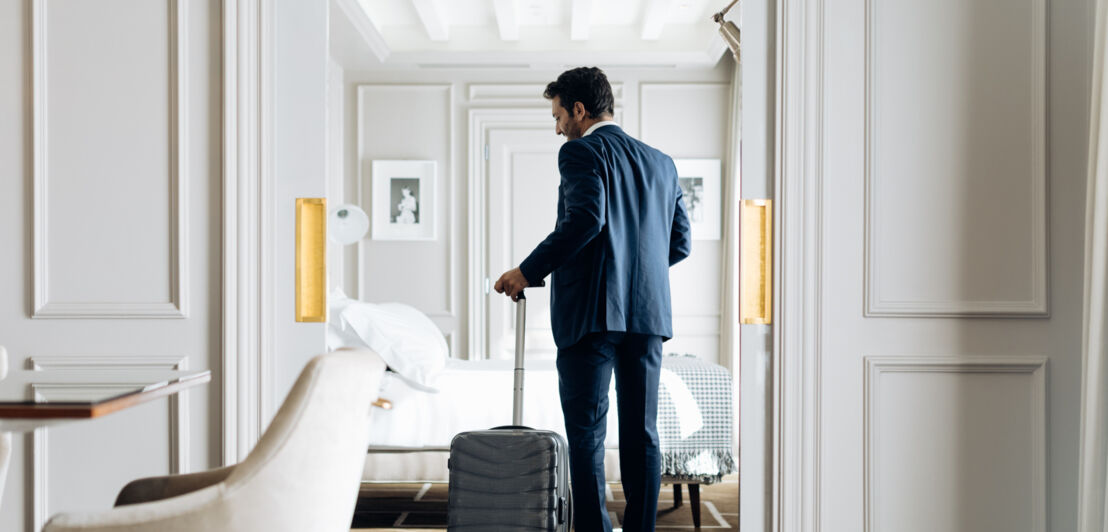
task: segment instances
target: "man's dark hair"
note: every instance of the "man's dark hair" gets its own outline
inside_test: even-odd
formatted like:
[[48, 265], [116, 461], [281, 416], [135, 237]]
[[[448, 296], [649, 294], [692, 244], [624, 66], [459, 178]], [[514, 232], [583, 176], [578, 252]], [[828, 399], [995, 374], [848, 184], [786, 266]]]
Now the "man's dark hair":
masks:
[[596, 67], [579, 67], [562, 73], [555, 81], [548, 84], [544, 93], [544, 97], [551, 100], [558, 97], [562, 106], [572, 115], [574, 105], [577, 101], [582, 103], [589, 118], [597, 118], [602, 114], [612, 114], [614, 110], [614, 99], [610, 85], [606, 76], [602, 70]]

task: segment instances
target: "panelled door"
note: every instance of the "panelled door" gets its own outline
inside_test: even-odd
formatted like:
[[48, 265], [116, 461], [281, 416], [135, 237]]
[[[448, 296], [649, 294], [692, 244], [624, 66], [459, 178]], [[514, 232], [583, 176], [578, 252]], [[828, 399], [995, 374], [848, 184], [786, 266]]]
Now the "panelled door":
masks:
[[[560, 177], [557, 164], [557, 154], [565, 139], [555, 134], [551, 123], [542, 123], [532, 127], [490, 128], [488, 134], [487, 235], [489, 294], [487, 323], [488, 357], [495, 359], [512, 359], [514, 351], [515, 327], [515, 303], [490, 288], [504, 271], [517, 266], [555, 228]], [[551, 330], [549, 306], [549, 287], [527, 289], [526, 348], [528, 359], [554, 358], [556, 351]]]
[[[806, 115], [807, 127], [786, 137], [786, 172], [803, 172], [804, 188], [785, 190], [779, 201], [786, 221], [798, 197], [808, 196], [800, 232], [783, 236], [815, 243], [805, 250], [813, 297], [791, 315], [808, 315], [802, 339], [809, 357], [803, 395], [814, 399], [810, 408], [786, 403], [783, 408], [802, 413], [812, 451], [800, 450], [810, 461], [786, 462], [787, 475], [804, 479], [803, 502], [784, 515], [801, 530], [888, 532], [1043, 532], [1075, 529], [1081, 357], [1084, 201], [1090, 37], [1089, 2], [961, 0], [828, 0], [785, 2], [786, 54], [797, 53], [796, 43], [806, 43], [804, 63], [785, 61], [788, 83], [803, 83], [802, 97], [785, 102]], [[806, 167], [789, 166], [797, 138], [804, 139]], [[786, 112], [786, 128], [801, 124]]]
[[[12, 370], [127, 374], [132, 369], [196, 370], [220, 367], [221, 101], [221, 2], [188, 0], [88, 2], [36, 0], [0, 2], [0, 161], [0, 345], [6, 346]], [[65, 511], [100, 511], [110, 508], [121, 486], [134, 478], [206, 469], [219, 463], [219, 373], [207, 385], [96, 420], [61, 425], [14, 438], [14, 451], [0, 507], [0, 531], [37, 531], [51, 515]], [[81, 396], [94, 386], [80, 385], [36, 391], [48, 399]]]

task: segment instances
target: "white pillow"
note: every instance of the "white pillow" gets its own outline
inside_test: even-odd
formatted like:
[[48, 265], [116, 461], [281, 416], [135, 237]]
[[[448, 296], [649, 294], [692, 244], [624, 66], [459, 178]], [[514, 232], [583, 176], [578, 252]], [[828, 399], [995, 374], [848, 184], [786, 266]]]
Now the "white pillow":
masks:
[[449, 356], [448, 348], [442, 333], [428, 317], [413, 307], [399, 303], [372, 304], [348, 298], [339, 290], [331, 293], [331, 314], [327, 334], [327, 349], [332, 350], [342, 347], [366, 347], [377, 353], [397, 375], [408, 384], [423, 391], [436, 392], [434, 381], [445, 366]]

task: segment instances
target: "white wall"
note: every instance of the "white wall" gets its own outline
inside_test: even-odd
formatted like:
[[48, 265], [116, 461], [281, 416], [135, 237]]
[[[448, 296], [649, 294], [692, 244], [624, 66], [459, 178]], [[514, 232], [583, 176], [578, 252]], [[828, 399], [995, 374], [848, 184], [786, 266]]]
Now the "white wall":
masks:
[[[327, 82], [327, 119], [326, 124], [327, 146], [327, 199], [329, 212], [345, 202], [345, 182], [343, 150], [344, 146], [345, 107], [344, 74], [342, 66], [330, 59], [327, 66], [328, 77]], [[328, 287], [344, 286], [343, 278], [344, 270], [342, 266], [344, 251], [343, 247], [329, 241], [327, 258], [328, 270]]]
[[278, 2], [273, 4], [275, 27], [275, 56], [273, 64], [273, 168], [272, 227], [262, 229], [273, 231], [274, 254], [272, 258], [274, 271], [272, 291], [275, 313], [272, 331], [274, 380], [272, 393], [267, 395], [271, 404], [263, 405], [264, 425], [283, 400], [301, 370], [310, 358], [325, 351], [323, 323], [295, 322], [294, 256], [295, 200], [299, 198], [319, 198], [327, 195], [327, 95], [328, 71], [327, 32], [328, 2]]
[[[740, 504], [740, 529], [750, 532], [762, 532], [770, 529], [772, 497], [772, 374], [772, 325], [740, 325], [740, 382], [736, 383], [740, 391], [738, 418], [742, 420], [739, 442], [743, 489]], [[775, 0], [745, 0], [737, 7], [741, 11], [743, 50], [741, 67], [742, 99], [741, 190], [743, 199], [774, 198], [774, 85], [776, 64], [772, 56], [776, 5]], [[777, 201], [775, 211], [783, 206]]]
[[[410, 304], [431, 315], [448, 336], [454, 356], [480, 358], [482, 354], [467, 353], [467, 286], [477, 274], [468, 271], [467, 206], [469, 111], [476, 108], [521, 109], [550, 108], [541, 95], [542, 88], [560, 74], [563, 69], [466, 69], [346, 71], [345, 196], [349, 202], [358, 197], [360, 179], [369, 179], [368, 164], [372, 159], [430, 159], [439, 162], [438, 238], [431, 242], [388, 242], [363, 240], [360, 265], [357, 245], [346, 248], [342, 278], [347, 294], [359, 294], [371, 302], [398, 301]], [[726, 167], [732, 61], [728, 56], [715, 69], [605, 69], [612, 84], [622, 84], [621, 124], [627, 131], [676, 158], [720, 158]], [[721, 241], [694, 241], [692, 256], [674, 269], [673, 299], [675, 338], [666, 344], [665, 352], [694, 353], [714, 363], [719, 352]], [[510, 89], [524, 84], [536, 87], [533, 95], [521, 97]], [[359, 103], [359, 87], [368, 87], [373, 97]], [[370, 183], [366, 180], [361, 202], [369, 201]], [[362, 288], [358, 284], [358, 271], [366, 281]], [[359, 125], [366, 129], [360, 138]]]

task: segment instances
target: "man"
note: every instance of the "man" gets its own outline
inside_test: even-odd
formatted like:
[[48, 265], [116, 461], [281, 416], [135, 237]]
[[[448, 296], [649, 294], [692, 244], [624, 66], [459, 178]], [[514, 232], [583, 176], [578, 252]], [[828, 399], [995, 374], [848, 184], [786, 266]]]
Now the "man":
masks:
[[557, 132], [568, 139], [559, 152], [560, 183], [557, 224], [553, 232], [516, 268], [501, 275], [494, 289], [515, 299], [521, 290], [554, 273], [551, 289], [551, 321], [556, 345], [561, 400], [569, 446], [576, 532], [612, 531], [605, 505], [604, 449], [609, 383], [614, 370], [619, 418], [620, 468], [627, 502], [623, 526], [626, 531], [654, 531], [660, 482], [660, 457], [656, 421], [662, 342], [672, 337], [669, 268], [690, 253], [690, 227], [672, 158], [627, 135], [612, 119], [614, 99], [606, 76], [599, 68], [578, 68], [565, 72], [547, 86], [544, 96], [551, 101]]

